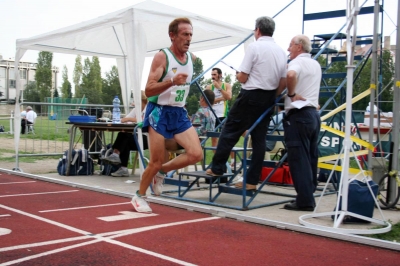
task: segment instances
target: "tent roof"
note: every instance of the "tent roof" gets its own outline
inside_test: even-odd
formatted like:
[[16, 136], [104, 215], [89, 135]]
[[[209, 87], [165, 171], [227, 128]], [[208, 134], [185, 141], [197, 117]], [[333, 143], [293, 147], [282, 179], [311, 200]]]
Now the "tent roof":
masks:
[[[48, 51], [60, 53], [87, 55], [103, 57], [122, 58], [128, 54], [127, 49], [123, 25], [127, 23], [133, 23], [141, 28], [144, 33], [146, 52], [146, 56], [152, 56], [162, 48], [169, 47], [171, 43], [168, 34], [168, 26], [171, 21], [178, 17], [187, 17], [192, 21], [193, 27], [193, 37], [190, 48], [192, 52], [217, 48], [229, 45], [238, 44], [251, 34], [252, 30], [240, 27], [201, 16], [156, 2], [149, 0], [124, 9], [87, 21], [40, 35], [24, 39], [18, 39], [16, 43], [17, 49]], [[133, 32], [134, 39], [144, 35]]]

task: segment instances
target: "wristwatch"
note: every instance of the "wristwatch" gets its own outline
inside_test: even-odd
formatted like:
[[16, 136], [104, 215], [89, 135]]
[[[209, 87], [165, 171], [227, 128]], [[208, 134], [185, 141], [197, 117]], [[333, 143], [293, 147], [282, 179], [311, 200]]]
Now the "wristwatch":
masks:
[[287, 94], [287, 96], [291, 98], [295, 96], [297, 94], [295, 93], [291, 94], [293, 95]]

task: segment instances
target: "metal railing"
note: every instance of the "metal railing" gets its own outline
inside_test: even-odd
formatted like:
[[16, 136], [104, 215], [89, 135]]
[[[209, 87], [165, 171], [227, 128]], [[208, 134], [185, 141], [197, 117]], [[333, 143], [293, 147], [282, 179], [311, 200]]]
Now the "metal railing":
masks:
[[[103, 113], [108, 119], [113, 105], [79, 104], [54, 103], [32, 102], [25, 102], [21, 104], [21, 111], [30, 105], [37, 115], [33, 125], [33, 131], [26, 130], [25, 134], [20, 134], [18, 150], [15, 154], [16, 160], [16, 167], [18, 170], [18, 157], [53, 156], [62, 156], [69, 147], [70, 135], [69, 130], [71, 126], [67, 124], [70, 115], [93, 115], [98, 119], [103, 117]], [[96, 156], [100, 151], [104, 142], [108, 143], [112, 143], [112, 134], [105, 133], [105, 140], [101, 142], [95, 138], [95, 132], [78, 131], [75, 140], [74, 147], [78, 149], [84, 146], [88, 149], [90, 154]], [[14, 131], [15, 117], [12, 111], [11, 114], [6, 114], [0, 115], [0, 124], [3, 124], [6, 134], [1, 134], [0, 137], [3, 144], [2, 149], [12, 153], [15, 151], [14, 136]], [[1, 121], [8, 121], [4, 125]]]

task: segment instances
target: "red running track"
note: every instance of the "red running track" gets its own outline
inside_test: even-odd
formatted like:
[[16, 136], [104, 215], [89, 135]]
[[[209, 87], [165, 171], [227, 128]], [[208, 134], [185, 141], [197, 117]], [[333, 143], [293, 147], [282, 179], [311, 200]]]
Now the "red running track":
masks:
[[0, 265], [7, 265], [292, 265], [399, 265], [400, 252], [362, 245], [258, 225], [231, 220], [156, 204], [152, 204], [153, 214], [137, 214], [126, 198], [31, 179], [23, 177], [0, 173]]

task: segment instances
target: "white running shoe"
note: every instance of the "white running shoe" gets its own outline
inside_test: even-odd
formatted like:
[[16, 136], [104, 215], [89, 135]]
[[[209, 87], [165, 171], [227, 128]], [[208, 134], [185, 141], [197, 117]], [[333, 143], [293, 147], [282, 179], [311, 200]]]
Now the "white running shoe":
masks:
[[131, 202], [135, 210], [140, 213], [152, 213], [152, 209], [150, 207], [148, 202], [146, 201], [147, 197], [145, 196], [139, 196], [137, 191], [134, 196], [132, 198]]
[[120, 167], [118, 170], [113, 173], [111, 173], [112, 176], [117, 177], [129, 177], [129, 172], [127, 168], [126, 167], [124, 168]]
[[162, 194], [163, 188], [163, 184], [165, 176], [162, 174], [158, 172], [154, 177], [153, 180], [153, 190], [154, 194], [158, 196]]
[[112, 154], [102, 159], [109, 162], [113, 164], [119, 164], [121, 163], [120, 156], [118, 154], [114, 153], [112, 153]]

